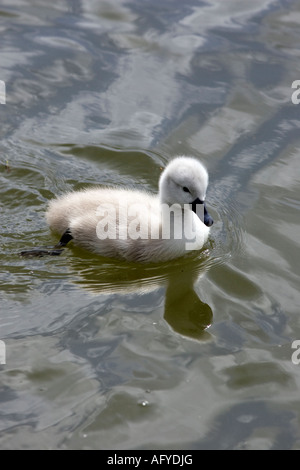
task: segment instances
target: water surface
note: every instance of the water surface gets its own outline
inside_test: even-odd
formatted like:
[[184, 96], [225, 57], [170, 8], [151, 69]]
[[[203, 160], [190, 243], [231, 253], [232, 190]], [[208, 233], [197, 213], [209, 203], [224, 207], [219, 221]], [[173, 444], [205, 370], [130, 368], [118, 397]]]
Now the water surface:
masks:
[[[299, 254], [300, 106], [292, 103], [292, 81], [299, 79], [300, 4], [296, 1], [233, 1], [129, 1], [57, 0], [48, 4], [40, 0], [4, 0], [0, 8], [1, 47], [0, 52], [0, 79], [6, 82], [6, 104], [0, 104], [0, 135], [1, 287], [0, 338], [6, 344], [6, 365], [0, 365], [0, 449], [299, 449], [300, 367], [292, 362], [292, 343], [300, 338], [299, 309]], [[18, 253], [26, 248], [57, 243], [45, 223], [44, 215], [48, 201], [57, 194], [98, 184], [124, 186], [156, 192], [159, 175], [169, 160], [177, 154], [192, 154], [207, 166], [211, 179], [206, 203], [215, 221], [209, 241], [203, 251], [163, 265], [140, 266], [101, 258], [71, 247], [60, 257], [22, 259]]]

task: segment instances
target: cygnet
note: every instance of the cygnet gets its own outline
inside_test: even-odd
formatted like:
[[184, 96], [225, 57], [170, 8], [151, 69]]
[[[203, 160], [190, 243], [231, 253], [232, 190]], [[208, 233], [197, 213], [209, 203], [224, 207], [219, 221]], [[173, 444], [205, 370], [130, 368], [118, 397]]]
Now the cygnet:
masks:
[[103, 256], [117, 258], [135, 262], [161, 262], [182, 256], [192, 250], [200, 250], [207, 240], [213, 220], [206, 209], [205, 200], [208, 183], [208, 173], [204, 166], [194, 157], [180, 156], [170, 161], [160, 176], [158, 194], [151, 194], [147, 192], [109, 187], [100, 187], [68, 193], [51, 201], [46, 214], [46, 219], [52, 230], [61, 235], [60, 243], [54, 248], [59, 249], [67, 245], [71, 241], [77, 245]]

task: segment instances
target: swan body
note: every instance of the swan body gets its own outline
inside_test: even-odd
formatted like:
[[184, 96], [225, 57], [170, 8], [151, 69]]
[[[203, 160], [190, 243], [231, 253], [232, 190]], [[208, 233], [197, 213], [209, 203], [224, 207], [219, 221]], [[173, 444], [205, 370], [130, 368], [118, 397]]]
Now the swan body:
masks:
[[[148, 262], [155, 262], [166, 261], [184, 255], [188, 250], [200, 250], [208, 237], [209, 229], [213, 222], [206, 209], [205, 199], [208, 182], [208, 173], [202, 164], [197, 160], [191, 157], [177, 157], [170, 162], [162, 173], [159, 180], [159, 194], [155, 195], [146, 192], [124, 189], [101, 187], [68, 193], [51, 201], [46, 214], [46, 219], [52, 230], [62, 235], [59, 246], [65, 246], [71, 239], [77, 245], [104, 256], [125, 259], [129, 261]], [[203, 208], [204, 213], [202, 219], [196, 214], [198, 207]]]

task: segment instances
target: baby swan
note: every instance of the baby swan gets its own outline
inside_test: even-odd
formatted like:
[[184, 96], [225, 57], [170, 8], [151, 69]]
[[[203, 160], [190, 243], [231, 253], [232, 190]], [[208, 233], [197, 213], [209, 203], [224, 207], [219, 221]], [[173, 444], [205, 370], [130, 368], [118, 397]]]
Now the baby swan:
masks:
[[[162, 173], [159, 180], [159, 192], [157, 196], [145, 192], [126, 189], [105, 188], [88, 189], [69, 193], [51, 201], [46, 214], [47, 221], [53, 231], [60, 233], [61, 237], [56, 249], [63, 247], [71, 240], [77, 245], [103, 256], [125, 259], [129, 261], [146, 262], [157, 262], [166, 261], [184, 255], [188, 250], [200, 250], [208, 237], [209, 227], [213, 224], [213, 220], [206, 210], [205, 199], [208, 182], [208, 173], [202, 164], [193, 157], [180, 156], [170, 162]], [[200, 212], [202, 206], [202, 217]]]

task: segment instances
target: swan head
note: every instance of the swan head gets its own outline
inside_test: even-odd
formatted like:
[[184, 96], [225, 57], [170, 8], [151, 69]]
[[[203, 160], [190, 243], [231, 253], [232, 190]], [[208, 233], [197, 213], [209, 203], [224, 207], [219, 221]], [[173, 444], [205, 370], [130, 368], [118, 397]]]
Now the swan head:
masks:
[[160, 202], [165, 203], [169, 205], [176, 204], [183, 206], [189, 204], [192, 210], [197, 214], [197, 206], [204, 204], [204, 224], [210, 227], [213, 223], [213, 219], [208, 213], [205, 204], [205, 200], [208, 183], [208, 174], [206, 169], [196, 158], [182, 156], [174, 159], [169, 163], [161, 175], [159, 182], [159, 190]]

